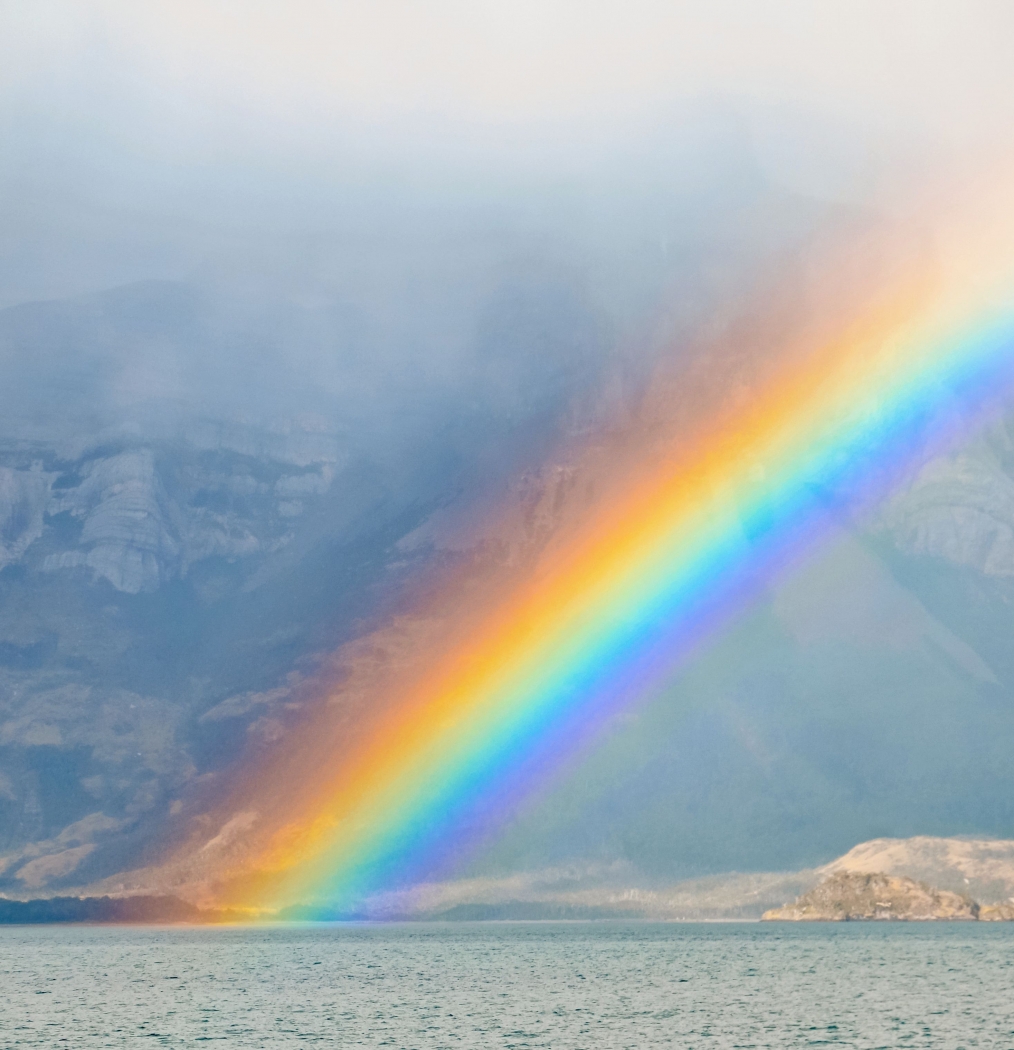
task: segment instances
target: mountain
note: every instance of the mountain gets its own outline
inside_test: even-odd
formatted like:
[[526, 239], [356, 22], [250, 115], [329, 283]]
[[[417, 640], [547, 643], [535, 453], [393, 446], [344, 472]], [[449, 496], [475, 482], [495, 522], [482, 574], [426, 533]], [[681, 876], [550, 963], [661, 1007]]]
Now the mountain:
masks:
[[[203, 807], [238, 766], [269, 752], [340, 670], [343, 652], [391, 652], [392, 616], [407, 589], [435, 569], [542, 549], [585, 496], [580, 467], [559, 452], [561, 435], [587, 433], [637, 402], [647, 365], [623, 353], [605, 306], [567, 273], [542, 270], [467, 285], [452, 364], [438, 373], [414, 371], [365, 304], [264, 304], [248, 314], [206, 290], [152, 281], [74, 300], [20, 305], [0, 313], [0, 353], [8, 379], [0, 398], [0, 892], [19, 897], [131, 884], [123, 872], [155, 871], [165, 844], [182, 833], [222, 843], [223, 828], [201, 825]], [[952, 452], [935, 456], [882, 507], [862, 518], [841, 517], [820, 553], [797, 566], [516, 813], [501, 834], [459, 865], [462, 877], [498, 880], [523, 872], [621, 864], [655, 887], [722, 874], [812, 871], [864, 840], [916, 836], [1014, 838], [1014, 506], [1014, 417], [1007, 415]], [[740, 376], [731, 360], [719, 362], [721, 375]]]
[[[271, 745], [318, 687], [314, 675], [340, 645], [370, 629], [432, 554], [428, 545], [398, 545], [441, 506], [505, 478], [553, 437], [570, 396], [594, 377], [603, 348], [598, 319], [568, 284], [550, 278], [504, 281], [467, 306], [475, 335], [453, 375], [392, 376], [389, 347], [348, 320], [354, 308], [271, 306], [239, 323], [234, 304], [174, 283], [146, 282], [75, 300], [26, 304], [0, 312], [0, 356], [6, 377], [0, 405], [0, 889], [23, 894], [107, 876], [159, 847], [180, 800], [208, 790], [242, 757]], [[292, 339], [316, 357], [310, 376], [293, 368]], [[536, 341], [541, 357], [526, 354], [527, 341]]]

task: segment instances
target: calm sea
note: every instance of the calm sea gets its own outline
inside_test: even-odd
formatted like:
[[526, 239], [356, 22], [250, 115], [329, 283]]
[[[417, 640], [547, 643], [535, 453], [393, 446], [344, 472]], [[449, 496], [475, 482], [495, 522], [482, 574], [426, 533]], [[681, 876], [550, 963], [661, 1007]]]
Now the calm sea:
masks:
[[187, 1047], [214, 1041], [238, 1048], [337, 1046], [420, 1048], [651, 1048], [814, 1047], [1014, 1048], [1014, 924], [670, 925], [592, 923], [328, 925], [212, 928], [124, 927], [0, 927], [0, 1047]]

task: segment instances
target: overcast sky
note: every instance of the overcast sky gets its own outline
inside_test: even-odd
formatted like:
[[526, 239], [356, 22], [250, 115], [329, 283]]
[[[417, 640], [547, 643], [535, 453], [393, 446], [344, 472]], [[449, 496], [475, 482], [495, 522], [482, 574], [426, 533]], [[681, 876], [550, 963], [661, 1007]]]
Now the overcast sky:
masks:
[[472, 198], [509, 203], [522, 187], [572, 186], [617, 155], [628, 170], [647, 164], [630, 143], [679, 122], [690, 107], [718, 107], [741, 124], [761, 172], [772, 184], [819, 199], [885, 207], [914, 170], [945, 172], [1006, 148], [1014, 122], [1014, 5], [982, 0], [851, 0], [846, 4], [712, 0], [708, 3], [443, 0], [373, 0], [369, 2], [178, 0], [0, 0], [0, 198], [0, 304], [87, 291], [142, 277], [185, 277], [217, 250], [208, 239], [243, 238], [236, 259], [276, 250], [269, 238], [315, 229], [341, 205], [373, 222], [405, 188], [455, 205]]
[[[744, 329], [757, 289], [789, 288], [772, 328], [843, 316], [869, 291], [924, 270], [926, 258], [979, 270], [986, 255], [970, 240], [932, 241], [947, 222], [921, 223], [928, 182], [954, 183], [980, 205], [966, 226], [987, 227], [1009, 257], [1007, 154], [1014, 154], [1014, 4], [1007, 0], [501, 0], [0, 0], [0, 307], [65, 297], [0, 313], [0, 432], [14, 444], [29, 438], [69, 459], [178, 434], [234, 433], [189, 426], [192, 415], [280, 434], [336, 434], [364, 460], [361, 506], [389, 491], [391, 516], [465, 488], [465, 498], [543, 456], [567, 429], [582, 434], [636, 404], [654, 365]], [[827, 705], [827, 763], [840, 763], [839, 667], [880, 674], [860, 640], [841, 663], [802, 656], [797, 694], [783, 688], [784, 625], [761, 617], [697, 680], [695, 696], [740, 696], [684, 734], [674, 714], [632, 729], [589, 782], [622, 784], [633, 754], [659, 756], [630, 792], [587, 805], [554, 802], [503, 852], [510, 862], [599, 848], [624, 849], [631, 826], [663, 861], [684, 847], [683, 811], [700, 813], [700, 867], [786, 864], [779, 804], [760, 814], [769, 829], [758, 837], [746, 799], [764, 798], [768, 767], [750, 764], [750, 710], [772, 711], [770, 725], [798, 727], [799, 750], [812, 749], [812, 697]], [[809, 806], [829, 805], [828, 838], [791, 862], [827, 857], [879, 829], [941, 828], [905, 823], [910, 806], [949, 820], [924, 783], [956, 795], [952, 830], [982, 830], [980, 776], [992, 775], [973, 740], [939, 779], [934, 745], [924, 747], [910, 796], [874, 797], [852, 825], [851, 770], [830, 803], [819, 761], [801, 775], [790, 747], [782, 769]], [[873, 708], [924, 711], [941, 753], [976, 702], [991, 720], [996, 697], [949, 684], [930, 660], [906, 678], [910, 707], [900, 706], [892, 677], [879, 692], [858, 678], [855, 725], [870, 726]], [[273, 617], [304, 602], [305, 645], [317, 645], [332, 605], [316, 578], [345, 580], [337, 549], [309, 540], [278, 573], [290, 598], [260, 598]], [[673, 806], [658, 783], [740, 784], [713, 810]], [[767, 853], [709, 855], [708, 837], [732, 808], [745, 816], [731, 843], [761, 842]], [[223, 607], [220, 638], [247, 637], [247, 598]], [[707, 381], [736, 390], [740, 357], [709, 358]], [[753, 693], [739, 689], [727, 668], [754, 667], [752, 652], [772, 656]], [[855, 583], [862, 600], [892, 608], [894, 581]], [[892, 738], [905, 754], [921, 721], [905, 714]], [[355, 479], [343, 479], [329, 508], [359, 505]], [[837, 609], [836, 593], [818, 573], [807, 587]], [[872, 781], [886, 768], [857, 733], [852, 754], [870, 753]], [[319, 535], [345, 539], [322, 508]], [[831, 616], [822, 636], [837, 643], [845, 629]], [[379, 510], [376, 543], [378, 552], [391, 542]], [[170, 595], [164, 615], [175, 631], [179, 611]], [[760, 355], [765, 333], [743, 346]]]
[[511, 4], [477, 0], [372, 0], [365, 2], [214, 0], [132, 3], [121, 0], [3, 0], [0, 60], [4, 116], [26, 139], [61, 137], [63, 149], [104, 143], [136, 146], [140, 162], [153, 153], [184, 167], [241, 150], [309, 154], [322, 150], [329, 128], [359, 122], [361, 132], [439, 118], [477, 126], [591, 119], [602, 132], [660, 104], [705, 94], [733, 98], [764, 125], [764, 110], [788, 109], [847, 126], [870, 138], [927, 138], [967, 149], [1009, 127], [1014, 107], [1014, 77], [1009, 60], [1014, 8], [1000, 0], [853, 0], [847, 3], [644, 0], [517, 0]]
[[269, 125], [296, 120], [306, 131], [332, 115], [372, 117], [431, 111], [479, 119], [522, 119], [605, 112], [618, 116], [656, 100], [712, 90], [751, 97], [759, 102], [801, 105], [867, 123], [904, 124], [956, 139], [975, 135], [1011, 114], [1009, 44], [1014, 8], [999, 0], [853, 0], [847, 3], [645, 0], [514, 0], [375, 0], [367, 1], [153, 0], [142, 4], [96, 0], [6, 0], [3, 79], [16, 106], [23, 91], [60, 109], [69, 105], [85, 109], [105, 92], [143, 85], [181, 118], [202, 109], [211, 123], [239, 110], [255, 113]]

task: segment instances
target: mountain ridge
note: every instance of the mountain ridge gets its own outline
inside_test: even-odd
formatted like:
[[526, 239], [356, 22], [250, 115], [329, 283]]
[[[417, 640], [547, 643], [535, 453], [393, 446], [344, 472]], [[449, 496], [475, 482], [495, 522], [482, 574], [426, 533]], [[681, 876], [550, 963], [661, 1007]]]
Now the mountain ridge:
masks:
[[[562, 521], [581, 516], [599, 489], [561, 449], [561, 435], [593, 433], [604, 417], [619, 427], [643, 388], [643, 374], [594, 345], [585, 375], [581, 347], [598, 314], [555, 277], [497, 286], [476, 308], [474, 359], [449, 388], [398, 386], [382, 403], [364, 399], [370, 382], [354, 369], [326, 413], [277, 398], [245, 413], [231, 392], [186, 402], [177, 380], [226, 329], [212, 306], [164, 288], [133, 288], [68, 307], [40, 303], [14, 324], [0, 311], [0, 349], [12, 376], [0, 433], [0, 893], [60, 892], [158, 870], [168, 845], [211, 842], [238, 812], [211, 817], [211, 804], [240, 764], [261, 762], [333, 684], [381, 654], [397, 662], [429, 636], [399, 602], [427, 573], [487, 561], [510, 571], [551, 546]], [[605, 860], [627, 863], [659, 885], [735, 871], [811, 870], [860, 840], [915, 833], [1014, 836], [1014, 778], [1006, 757], [1014, 745], [1014, 569], [1005, 537], [1014, 525], [1014, 420], [1008, 415], [953, 453], [938, 456], [869, 518], [837, 522], [825, 549], [773, 587], [641, 706], [626, 713], [573, 770], [511, 816], [499, 838], [462, 863], [462, 876], [491, 877]], [[533, 332], [568, 361], [535, 400], [525, 390], [550, 381], [519, 348]], [[753, 363], [731, 352], [709, 363], [747, 400]], [[81, 380], [46, 373], [47, 354], [80, 351]], [[678, 371], [649, 408], [660, 420], [675, 409], [686, 375]], [[495, 375], [490, 404], [475, 400]], [[320, 310], [294, 325], [321, 325]]]

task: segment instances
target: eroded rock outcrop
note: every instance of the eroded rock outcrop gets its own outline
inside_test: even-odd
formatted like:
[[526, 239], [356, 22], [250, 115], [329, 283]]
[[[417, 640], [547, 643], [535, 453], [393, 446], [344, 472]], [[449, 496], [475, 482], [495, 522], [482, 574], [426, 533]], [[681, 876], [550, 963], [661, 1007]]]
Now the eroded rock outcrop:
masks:
[[858, 921], [881, 920], [923, 921], [936, 920], [976, 920], [979, 916], [979, 905], [965, 896], [945, 890], [936, 890], [925, 884], [909, 878], [878, 873], [837, 872], [791, 904], [764, 912], [763, 920], [814, 921]]
[[87, 465], [83, 482], [51, 507], [50, 513], [68, 512], [85, 518], [80, 542], [86, 549], [47, 556], [44, 567], [47, 571], [86, 565], [98, 576], [107, 579], [119, 590], [130, 594], [154, 590], [172, 575], [180, 556], [184, 529], [181, 511], [166, 492], [157, 471], [152, 450], [141, 449], [94, 461]]
[[1010, 902], [996, 905], [987, 905], [980, 907], [979, 916], [980, 921], [1014, 921], [1014, 902]]
[[899, 548], [908, 554], [938, 558], [956, 565], [971, 567], [989, 577], [1014, 577], [1014, 481], [987, 448], [979, 447], [930, 460], [912, 483], [889, 502], [883, 511], [883, 522]]
[[53, 475], [39, 470], [18, 470], [0, 466], [0, 569], [10, 563], [17, 562], [32, 543], [43, 534], [44, 515], [49, 497]]

